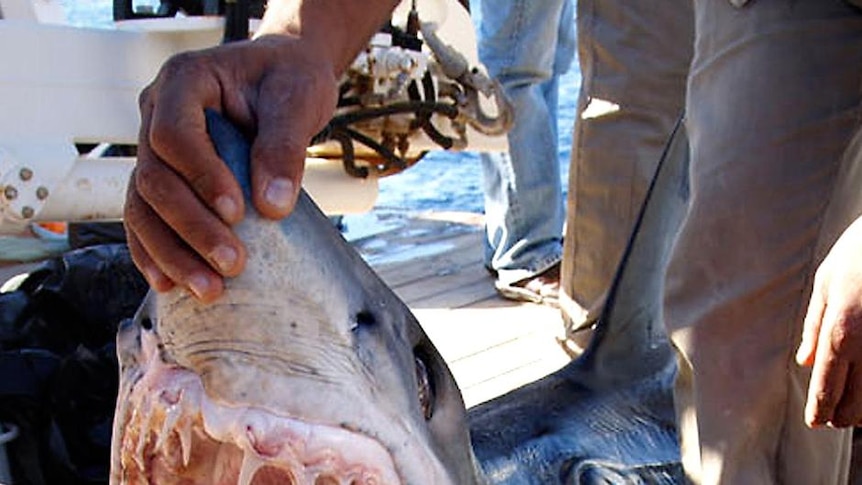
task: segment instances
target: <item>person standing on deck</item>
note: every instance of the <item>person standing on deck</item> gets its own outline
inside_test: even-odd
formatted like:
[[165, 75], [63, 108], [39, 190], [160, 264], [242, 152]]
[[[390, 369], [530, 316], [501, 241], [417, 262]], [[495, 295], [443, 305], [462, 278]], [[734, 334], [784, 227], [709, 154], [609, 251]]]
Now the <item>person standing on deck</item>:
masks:
[[662, 3], [591, 0], [577, 0], [578, 51], [582, 80], [577, 107], [570, 167], [565, 244], [562, 268], [561, 304], [570, 348], [577, 353], [586, 346], [591, 335], [590, 328], [601, 313], [603, 303], [668, 138], [684, 109], [686, 80], [693, 47], [693, 14], [691, 0], [670, 0]]
[[[843, 0], [694, 0], [694, 49], [686, 89], [686, 124], [691, 146], [691, 207], [676, 240], [666, 277], [665, 324], [681, 355], [676, 397], [686, 474], [695, 483], [844, 483], [847, 477], [850, 433], [847, 429], [810, 429], [805, 426], [849, 426], [862, 423], [862, 262], [858, 255], [862, 240], [862, 129], [862, 11]], [[308, 0], [272, 0], [256, 40], [183, 55], [170, 60], [141, 97], [142, 124], [138, 162], [129, 187], [125, 222], [134, 259], [155, 290], [165, 290], [178, 283], [208, 302], [222, 291], [221, 276], [239, 273], [244, 263], [242, 246], [229, 227], [241, 218], [243, 209], [238, 187], [216, 156], [206, 136], [202, 112], [205, 107], [220, 109], [232, 120], [258, 132], [253, 149], [253, 201], [267, 217], [284, 217], [295, 202], [307, 141], [333, 114], [338, 77], [395, 5], [396, 1]], [[627, 48], [631, 25], [621, 25], [615, 40]], [[643, 62], [662, 62], [666, 53], [652, 50]], [[813, 285], [804, 341], [800, 347], [803, 318]], [[792, 361], [797, 359], [812, 367], [812, 375]], [[626, 70], [611, 79], [624, 82]]]
[[499, 81], [513, 106], [514, 123], [507, 135], [509, 151], [500, 153], [481, 153], [485, 201], [485, 266], [496, 276], [495, 287], [504, 298], [558, 306], [564, 213], [559, 160], [557, 114], [560, 76], [568, 70], [574, 55], [574, 14], [571, 0], [536, 1], [526, 0], [479, 0], [480, 20], [478, 27], [479, 57], [493, 78]]

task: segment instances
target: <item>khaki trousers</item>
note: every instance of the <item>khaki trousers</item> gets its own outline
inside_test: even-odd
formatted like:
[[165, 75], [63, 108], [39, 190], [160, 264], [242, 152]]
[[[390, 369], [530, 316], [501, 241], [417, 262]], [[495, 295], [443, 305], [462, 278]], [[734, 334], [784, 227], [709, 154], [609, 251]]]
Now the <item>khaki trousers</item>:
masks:
[[579, 97], [573, 144], [567, 207], [567, 220], [562, 271], [561, 305], [569, 328], [582, 328], [590, 325], [598, 313], [644, 199], [645, 194], [669, 135], [682, 112], [686, 79], [691, 56], [693, 29], [691, 0], [638, 1], [577, 0], [578, 54], [583, 79]]
[[692, 199], [668, 266], [665, 293], [665, 323], [683, 359], [676, 393], [686, 472], [695, 482], [729, 484], [829, 484], [846, 482], [850, 445], [848, 431], [807, 429], [802, 420], [809, 374], [793, 362], [815, 269], [837, 237], [859, 212], [862, 178], [858, 177], [858, 141], [862, 78], [862, 14], [841, 0], [754, 0], [741, 9], [719, 0], [695, 0], [695, 53], [690, 72], [686, 104], [691, 156]]
[[[846, 482], [850, 449], [849, 430], [807, 430], [802, 417], [809, 374], [792, 362], [815, 269], [839, 234], [862, 210], [862, 108], [862, 14], [841, 0], [753, 0], [746, 2], [694, 0], [694, 54], [689, 71], [685, 104], [691, 149], [691, 205], [672, 252], [665, 287], [665, 323], [680, 356], [676, 400], [686, 473], [692, 482], [710, 484], [829, 484]], [[678, 106], [673, 101], [685, 91], [676, 82], [690, 52], [685, 42], [685, 16], [669, 17], [671, 12], [685, 12], [687, 2], [679, 2], [679, 10], [649, 2], [636, 15], [634, 2], [581, 1], [579, 7], [580, 50], [584, 81], [577, 124], [574, 143], [564, 269], [564, 313], [572, 325], [586, 325], [605, 292]], [[597, 97], [620, 107], [593, 117], [588, 108]], [[653, 42], [654, 37], [667, 37], [668, 43]]]

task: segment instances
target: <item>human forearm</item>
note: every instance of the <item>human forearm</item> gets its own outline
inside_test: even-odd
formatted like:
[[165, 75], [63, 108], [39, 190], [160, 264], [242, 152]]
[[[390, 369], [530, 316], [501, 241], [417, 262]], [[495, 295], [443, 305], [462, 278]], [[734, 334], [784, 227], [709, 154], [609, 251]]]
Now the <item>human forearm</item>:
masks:
[[286, 35], [303, 38], [320, 51], [316, 53], [331, 61], [337, 75], [346, 69], [370, 38], [387, 19], [398, 0], [273, 0], [268, 3], [266, 13], [260, 27], [254, 37], [259, 38], [271, 35]]

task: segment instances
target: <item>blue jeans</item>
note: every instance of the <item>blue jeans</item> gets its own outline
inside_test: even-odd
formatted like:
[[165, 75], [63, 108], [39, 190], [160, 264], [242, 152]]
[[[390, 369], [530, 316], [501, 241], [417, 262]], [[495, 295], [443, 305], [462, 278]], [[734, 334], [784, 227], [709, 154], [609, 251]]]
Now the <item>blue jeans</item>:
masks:
[[571, 0], [481, 0], [481, 17], [478, 30], [479, 56], [491, 76], [499, 80], [514, 106], [514, 126], [508, 134], [509, 153], [482, 153], [486, 224], [485, 265], [498, 273], [498, 282], [508, 284], [533, 276], [560, 262], [564, 207], [561, 185], [558, 145], [557, 116], [559, 76], [569, 68], [574, 56], [575, 39], [573, 6]]

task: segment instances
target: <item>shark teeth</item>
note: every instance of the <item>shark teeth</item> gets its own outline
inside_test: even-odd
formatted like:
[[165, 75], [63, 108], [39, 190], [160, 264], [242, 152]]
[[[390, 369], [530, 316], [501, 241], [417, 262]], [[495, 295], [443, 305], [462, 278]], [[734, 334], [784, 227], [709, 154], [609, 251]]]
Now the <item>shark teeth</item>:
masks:
[[176, 426], [181, 414], [179, 407], [175, 406], [168, 409], [165, 416], [161, 430], [158, 435], [154, 451], [159, 452], [163, 450], [168, 438], [173, 430]]
[[160, 480], [152, 479], [153, 469], [169, 470], [172, 475], [188, 478], [184, 483], [209, 484], [215, 469], [236, 479], [236, 485], [251, 485], [257, 475], [265, 469], [264, 475], [277, 474], [283, 479], [278, 482], [299, 485], [392, 485], [401, 483], [389, 453], [376, 440], [341, 428], [312, 424], [280, 416], [258, 408], [225, 406], [207, 398], [198, 376], [180, 368], [163, 365], [155, 372], [148, 372], [136, 383], [129, 399], [131, 411], [129, 421], [125, 427], [122, 447], [124, 468], [135, 467], [136, 471], [122, 475], [136, 477], [123, 483], [140, 484]]
[[139, 420], [140, 432], [133, 457], [138, 467], [142, 470], [145, 468], [144, 455], [144, 451], [148, 438], [148, 430], [154, 414], [152, 405], [149, 399], [145, 397], [140, 407], [136, 408], [133, 413], [133, 419], [137, 418]]
[[258, 470], [265, 466], [266, 462], [259, 457], [252, 451], [248, 450], [244, 450], [242, 463], [238, 479], [237, 485], [251, 485], [253, 479]]
[[188, 467], [190, 462], [192, 447], [192, 425], [190, 420], [184, 420], [178, 430], [179, 439], [180, 439], [182, 459], [184, 467]]

